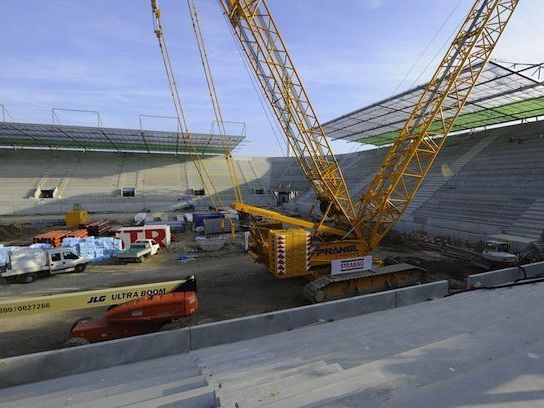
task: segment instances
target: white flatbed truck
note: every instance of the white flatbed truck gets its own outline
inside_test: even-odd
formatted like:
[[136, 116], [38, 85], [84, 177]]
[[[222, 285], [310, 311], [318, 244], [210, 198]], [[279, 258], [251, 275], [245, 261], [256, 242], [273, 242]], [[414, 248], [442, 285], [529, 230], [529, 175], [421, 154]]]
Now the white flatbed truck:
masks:
[[8, 283], [28, 283], [33, 282], [36, 278], [66, 272], [83, 272], [91, 259], [79, 255], [71, 248], [41, 249], [35, 248], [22, 248], [8, 253], [7, 262], [5, 266], [0, 271], [0, 276], [5, 279]]
[[157, 254], [160, 248], [160, 246], [155, 240], [151, 239], [145, 239], [141, 240], [138, 240], [131, 244], [130, 248], [117, 254], [116, 257], [118, 259], [127, 262], [137, 262], [142, 263], [146, 259]]

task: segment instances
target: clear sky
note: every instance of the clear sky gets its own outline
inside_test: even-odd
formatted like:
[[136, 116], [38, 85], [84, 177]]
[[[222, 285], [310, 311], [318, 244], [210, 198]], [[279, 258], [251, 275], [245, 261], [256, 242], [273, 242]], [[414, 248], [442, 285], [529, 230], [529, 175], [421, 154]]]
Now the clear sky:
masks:
[[[0, 5], [0, 104], [4, 104], [16, 121], [51, 123], [51, 107], [100, 111], [105, 127], [139, 128], [139, 114], [171, 116], [174, 112], [156, 39], [153, 32], [149, 0], [1, 0]], [[267, 0], [270, 6], [319, 115], [325, 121], [402, 91], [429, 78], [432, 69], [424, 70], [431, 60], [433, 69], [437, 63], [435, 56], [464, 18], [473, 0], [346, 0], [336, 1], [314, 0]], [[247, 142], [236, 152], [240, 155], [281, 155], [280, 146], [264, 113], [216, 0], [196, 0], [224, 114], [225, 120], [247, 123]], [[190, 130], [197, 132], [210, 132], [213, 116], [185, 0], [162, 0], [163, 22]], [[494, 57], [505, 61], [544, 62], [544, 2], [540, 0], [522, 0], [514, 17]], [[90, 125], [97, 123], [92, 115], [59, 113], [60, 123]], [[145, 128], [175, 130], [174, 120], [144, 119]], [[336, 152], [351, 151], [354, 145], [334, 141], [333, 146]], [[425, 49], [422, 57], [410, 73], [411, 68]], [[282, 149], [286, 143], [280, 138]]]

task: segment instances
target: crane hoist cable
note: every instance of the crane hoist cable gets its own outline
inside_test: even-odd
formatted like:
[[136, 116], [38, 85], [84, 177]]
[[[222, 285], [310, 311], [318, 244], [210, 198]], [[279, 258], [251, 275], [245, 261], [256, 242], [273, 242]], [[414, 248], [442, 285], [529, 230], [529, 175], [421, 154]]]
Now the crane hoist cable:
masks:
[[[161, 53], [166, 72], [170, 90], [175, 109], [181, 136], [191, 147], [195, 167], [204, 186], [208, 185], [210, 188], [210, 194], [209, 196], [213, 206], [217, 209], [222, 208], [226, 208], [214, 182], [202, 158], [202, 154], [195, 145], [194, 141], [189, 132], [178, 89], [170, 59], [161, 21], [161, 14], [157, 0], [151, 0], [154, 31], [158, 39]], [[179, 136], [176, 143], [176, 154], [179, 154]], [[227, 217], [232, 227], [233, 223], [231, 217], [227, 213]]]
[[207, 53], [207, 51], [198, 16], [198, 12], [194, 0], [187, 0], [188, 7], [196, 40], [204, 72], [215, 117], [218, 127], [219, 134], [224, 145], [225, 151], [225, 158], [227, 165], [236, 202], [244, 202], [235, 168], [235, 161], [232, 155], [232, 149], [230, 148], [226, 130], [224, 124], [222, 112], [212, 72]]

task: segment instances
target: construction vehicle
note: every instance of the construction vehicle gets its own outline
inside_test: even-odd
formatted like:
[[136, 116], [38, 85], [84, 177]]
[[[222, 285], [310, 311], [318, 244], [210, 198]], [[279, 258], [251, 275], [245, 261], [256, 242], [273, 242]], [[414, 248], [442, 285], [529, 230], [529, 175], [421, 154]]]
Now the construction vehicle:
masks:
[[516, 253], [512, 253], [511, 249], [511, 245], [509, 241], [490, 239], [484, 243], [484, 249], [481, 254], [481, 259], [472, 262], [487, 269], [499, 267], [505, 268], [508, 267], [537, 262], [544, 261], [544, 242], [540, 241], [536, 241], [529, 244], [523, 249]]
[[[520, 0], [476, 0], [436, 71], [391, 147], [364, 195], [352, 199], [341, 169], [265, 0], [219, 0], [228, 21], [286, 137], [289, 146], [316, 196], [322, 218], [317, 222], [286, 216], [278, 212], [237, 202], [232, 206], [244, 216], [251, 219], [251, 239], [249, 253], [279, 279], [304, 276], [312, 279], [304, 288], [305, 297], [313, 303], [418, 283], [423, 278], [421, 270], [405, 265], [392, 265], [381, 268], [374, 266], [369, 270], [364, 270], [365, 260], [403, 215], [421, 185], [458, 117]], [[362, 259], [361, 268], [338, 274], [334, 267], [340, 261], [352, 262]]]
[[510, 252], [510, 243], [506, 241], [498, 240], [487, 240], [484, 245], [484, 249], [481, 255], [483, 260], [488, 267], [505, 267], [514, 266], [519, 264], [518, 256]]
[[198, 308], [196, 277], [190, 276], [170, 293], [141, 297], [122, 304], [110, 306], [102, 318], [83, 317], [76, 321], [71, 328], [69, 338], [66, 343], [69, 346], [81, 345], [149, 333], [172, 328], [172, 323], [190, 316], [196, 312]]
[[31, 283], [37, 278], [65, 272], [83, 272], [91, 260], [78, 254], [71, 248], [44, 249], [38, 248], [22, 248], [8, 252], [7, 262], [0, 274], [8, 283]]
[[156, 241], [152, 239], [145, 239], [141, 240], [138, 240], [129, 246], [131, 247], [115, 255], [116, 258], [122, 261], [129, 262], [136, 262], [141, 263], [150, 257], [156, 255], [160, 249], [160, 245]]

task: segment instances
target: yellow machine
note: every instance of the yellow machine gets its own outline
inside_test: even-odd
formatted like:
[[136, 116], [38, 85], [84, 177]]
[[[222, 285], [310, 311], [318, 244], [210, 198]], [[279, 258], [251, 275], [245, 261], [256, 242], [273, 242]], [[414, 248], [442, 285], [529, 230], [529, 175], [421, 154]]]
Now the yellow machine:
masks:
[[65, 220], [67, 226], [78, 226], [87, 222], [88, 222], [88, 214], [87, 210], [82, 209], [79, 204], [75, 204], [72, 210], [65, 213]]
[[338, 260], [346, 260], [347, 265], [364, 265], [365, 259], [402, 216], [419, 188], [438, 154], [520, 0], [476, 0], [445, 56], [377, 172], [364, 195], [353, 201], [342, 172], [265, 0], [219, 0], [237, 38], [276, 117], [284, 132], [289, 144], [317, 198], [323, 218], [317, 223], [292, 217], [239, 202], [234, 204], [235, 209], [251, 218], [251, 232], [250, 253], [278, 278], [309, 276], [312, 280], [304, 289], [305, 297], [315, 302], [417, 283], [422, 279], [422, 271], [407, 265], [393, 265], [350, 273], [332, 274]]

